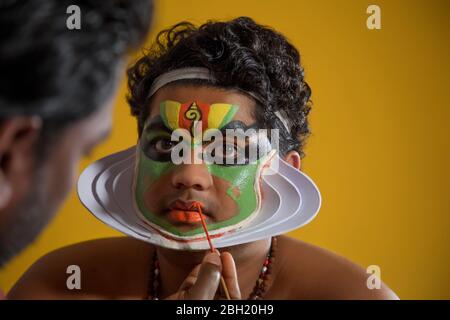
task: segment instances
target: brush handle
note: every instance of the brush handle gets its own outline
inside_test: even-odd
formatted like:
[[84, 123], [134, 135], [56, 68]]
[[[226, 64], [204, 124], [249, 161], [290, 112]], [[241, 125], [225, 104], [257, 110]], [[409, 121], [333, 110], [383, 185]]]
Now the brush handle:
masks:
[[[195, 202], [194, 205], [195, 207], [196, 205], [201, 220], [202, 226], [203, 228], [209, 244], [211, 252], [214, 253], [215, 249], [211, 241], [207, 227], [207, 226], [202, 214], [201, 204], [199, 202]], [[221, 276], [220, 281], [222, 288], [225, 293], [227, 300], [231, 300], [228, 289], [226, 285], [225, 281], [222, 275]], [[220, 253], [217, 249], [217, 251], [220, 257]]]
[[220, 280], [221, 282], [222, 288], [225, 293], [227, 300], [231, 300], [231, 298], [229, 294], [229, 292], [224, 279], [222, 275]]

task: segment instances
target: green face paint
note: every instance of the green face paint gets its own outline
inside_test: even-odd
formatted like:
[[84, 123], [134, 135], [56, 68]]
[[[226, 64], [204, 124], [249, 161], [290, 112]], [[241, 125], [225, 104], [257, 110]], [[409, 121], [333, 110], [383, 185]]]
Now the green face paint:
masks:
[[[237, 110], [237, 106], [226, 104], [217, 104], [209, 105], [198, 103], [189, 103], [183, 104], [172, 101], [166, 101], [161, 104], [160, 113], [165, 128], [153, 129], [151, 125], [146, 124], [139, 143], [140, 147], [137, 154], [137, 159], [135, 181], [135, 198], [137, 207], [144, 218], [156, 228], [177, 238], [191, 238], [205, 233], [201, 226], [194, 227], [189, 230], [183, 230], [172, 224], [161, 214], [154, 212], [151, 200], [158, 183], [162, 184], [170, 183], [168, 177], [177, 166], [170, 161], [170, 152], [165, 152], [171, 148], [170, 131], [182, 128], [192, 132], [192, 121], [201, 121], [203, 131], [214, 128], [219, 130], [230, 122]], [[252, 216], [259, 208], [261, 197], [259, 188], [260, 168], [266, 161], [268, 157], [263, 157], [254, 162], [242, 165], [235, 165], [205, 164], [210, 174], [217, 180], [221, 181], [228, 186], [226, 192], [223, 196], [236, 203], [237, 211], [230, 219], [208, 224], [209, 233], [221, 233], [237, 227]]]

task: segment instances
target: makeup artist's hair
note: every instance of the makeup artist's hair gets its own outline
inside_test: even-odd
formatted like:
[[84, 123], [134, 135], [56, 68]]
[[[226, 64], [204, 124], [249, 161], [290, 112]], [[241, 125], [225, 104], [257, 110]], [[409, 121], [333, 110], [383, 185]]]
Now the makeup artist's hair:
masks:
[[[41, 139], [56, 137], [56, 132], [67, 125], [86, 117], [103, 106], [111, 95], [117, 82], [119, 66], [123, 63], [126, 53], [137, 46], [144, 40], [151, 22], [153, 7], [151, 0], [109, 0], [105, 1], [93, 0], [34, 0], [30, 1], [16, 0], [0, 0], [0, 121], [13, 116], [40, 116], [43, 121]], [[71, 14], [67, 14], [68, 7], [73, 4], [79, 6], [81, 13], [81, 29], [69, 30], [66, 23]]]
[[[148, 94], [153, 81], [160, 75], [171, 70], [184, 67], [207, 67], [218, 81], [209, 84], [202, 80], [181, 80], [185, 83], [197, 85], [212, 85], [216, 87], [228, 89], [238, 89], [256, 94], [262, 101], [258, 106], [255, 117], [261, 128], [280, 129], [280, 152], [284, 154], [291, 150], [299, 151], [300, 155], [304, 156], [303, 148], [307, 137], [310, 133], [308, 117], [311, 107], [311, 90], [304, 78], [304, 72], [300, 62], [300, 55], [296, 48], [282, 35], [270, 28], [258, 24], [248, 17], [242, 17], [226, 22], [216, 22], [210, 21], [198, 27], [188, 22], [183, 22], [159, 33], [155, 43], [135, 65], [128, 70], [130, 92], [128, 98], [132, 114], [138, 118], [138, 131], [140, 135], [149, 112], [148, 108], [150, 101]], [[283, 110], [292, 124], [290, 135], [279, 120], [273, 113], [278, 110]]]

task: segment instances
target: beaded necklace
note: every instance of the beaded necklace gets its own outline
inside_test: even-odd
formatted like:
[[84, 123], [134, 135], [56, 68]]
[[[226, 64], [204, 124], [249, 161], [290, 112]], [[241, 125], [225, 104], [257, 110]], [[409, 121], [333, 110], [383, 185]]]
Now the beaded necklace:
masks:
[[[277, 238], [272, 236], [270, 249], [267, 255], [262, 267], [258, 278], [252, 291], [247, 299], [248, 300], [261, 300], [267, 289], [267, 284], [272, 272], [275, 257], [275, 253], [277, 245]], [[150, 275], [148, 285], [148, 300], [158, 300], [160, 284], [161, 284], [160, 273], [160, 267], [156, 251], [155, 249], [152, 257]]]

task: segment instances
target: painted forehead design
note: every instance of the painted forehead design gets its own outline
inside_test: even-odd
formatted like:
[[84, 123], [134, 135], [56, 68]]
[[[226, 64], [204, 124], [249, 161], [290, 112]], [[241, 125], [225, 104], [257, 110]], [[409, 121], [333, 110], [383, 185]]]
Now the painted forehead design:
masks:
[[[232, 120], [239, 107], [233, 104], [219, 103], [208, 104], [196, 101], [182, 103], [170, 100], [165, 100], [160, 105], [160, 114], [146, 121], [140, 145], [146, 155], [152, 160], [164, 162], [173, 161], [174, 154], [169, 150], [175, 151], [175, 157], [180, 155], [178, 147], [172, 149], [171, 142], [163, 142], [170, 138], [171, 131], [183, 129], [191, 133], [194, 138], [191, 142], [193, 147], [203, 145], [209, 145], [203, 151], [203, 159], [212, 164], [227, 165], [241, 165], [253, 162], [265, 155], [271, 150], [270, 142], [264, 134], [260, 135], [256, 121], [248, 125], [239, 120]], [[207, 133], [209, 129], [219, 130], [225, 140], [217, 139], [216, 133]], [[194, 124], [201, 124], [203, 135], [197, 136], [201, 132], [194, 128]], [[234, 151], [231, 151], [231, 142], [234, 146]], [[162, 145], [168, 146], [165, 151]], [[211, 140], [212, 136], [213, 134], [215, 140]]]
[[[198, 117], [202, 116], [197, 114], [198, 108], [202, 111], [202, 106], [208, 110], [207, 114], [203, 116], [203, 120], [208, 123], [206, 129], [202, 122], [203, 131], [213, 128], [221, 131], [225, 133], [226, 129], [240, 129], [244, 130], [253, 129], [261, 129], [256, 121], [250, 124], [247, 124], [239, 120], [232, 120], [239, 106], [237, 105], [222, 103], [215, 103], [210, 105], [199, 102], [190, 102], [184, 103], [168, 100], [160, 103], [160, 114], [146, 120], [144, 126], [144, 130], [148, 132], [156, 130], [166, 131], [169, 132], [179, 128], [184, 128], [189, 129], [189, 123], [184, 122], [185, 126], [180, 126], [179, 118], [182, 116], [181, 111], [181, 105], [188, 111]], [[205, 116], [209, 116], [208, 121], [205, 121]], [[220, 120], [224, 114], [225, 116], [221, 122]], [[191, 109], [187, 108], [188, 104]], [[162, 116], [164, 113], [164, 120]], [[169, 119], [174, 119], [170, 121]]]
[[[169, 133], [172, 131], [169, 127], [168, 128], [160, 115], [158, 115], [148, 120], [145, 124], [144, 129], [147, 132], [156, 130], [161, 131], [165, 131]], [[240, 129], [244, 130], [253, 129], [259, 129], [259, 128], [256, 122], [248, 125], [243, 122], [239, 120], [231, 120], [222, 126], [219, 130], [225, 133], [227, 129]]]
[[182, 103], [175, 101], [167, 100], [160, 103], [160, 115], [166, 127], [171, 130], [182, 129], [186, 129], [192, 132], [194, 123], [196, 121], [200, 122], [202, 126], [202, 131], [206, 131], [208, 129], [220, 129], [232, 120], [239, 107], [237, 105], [221, 103], [208, 104], [196, 101]]

